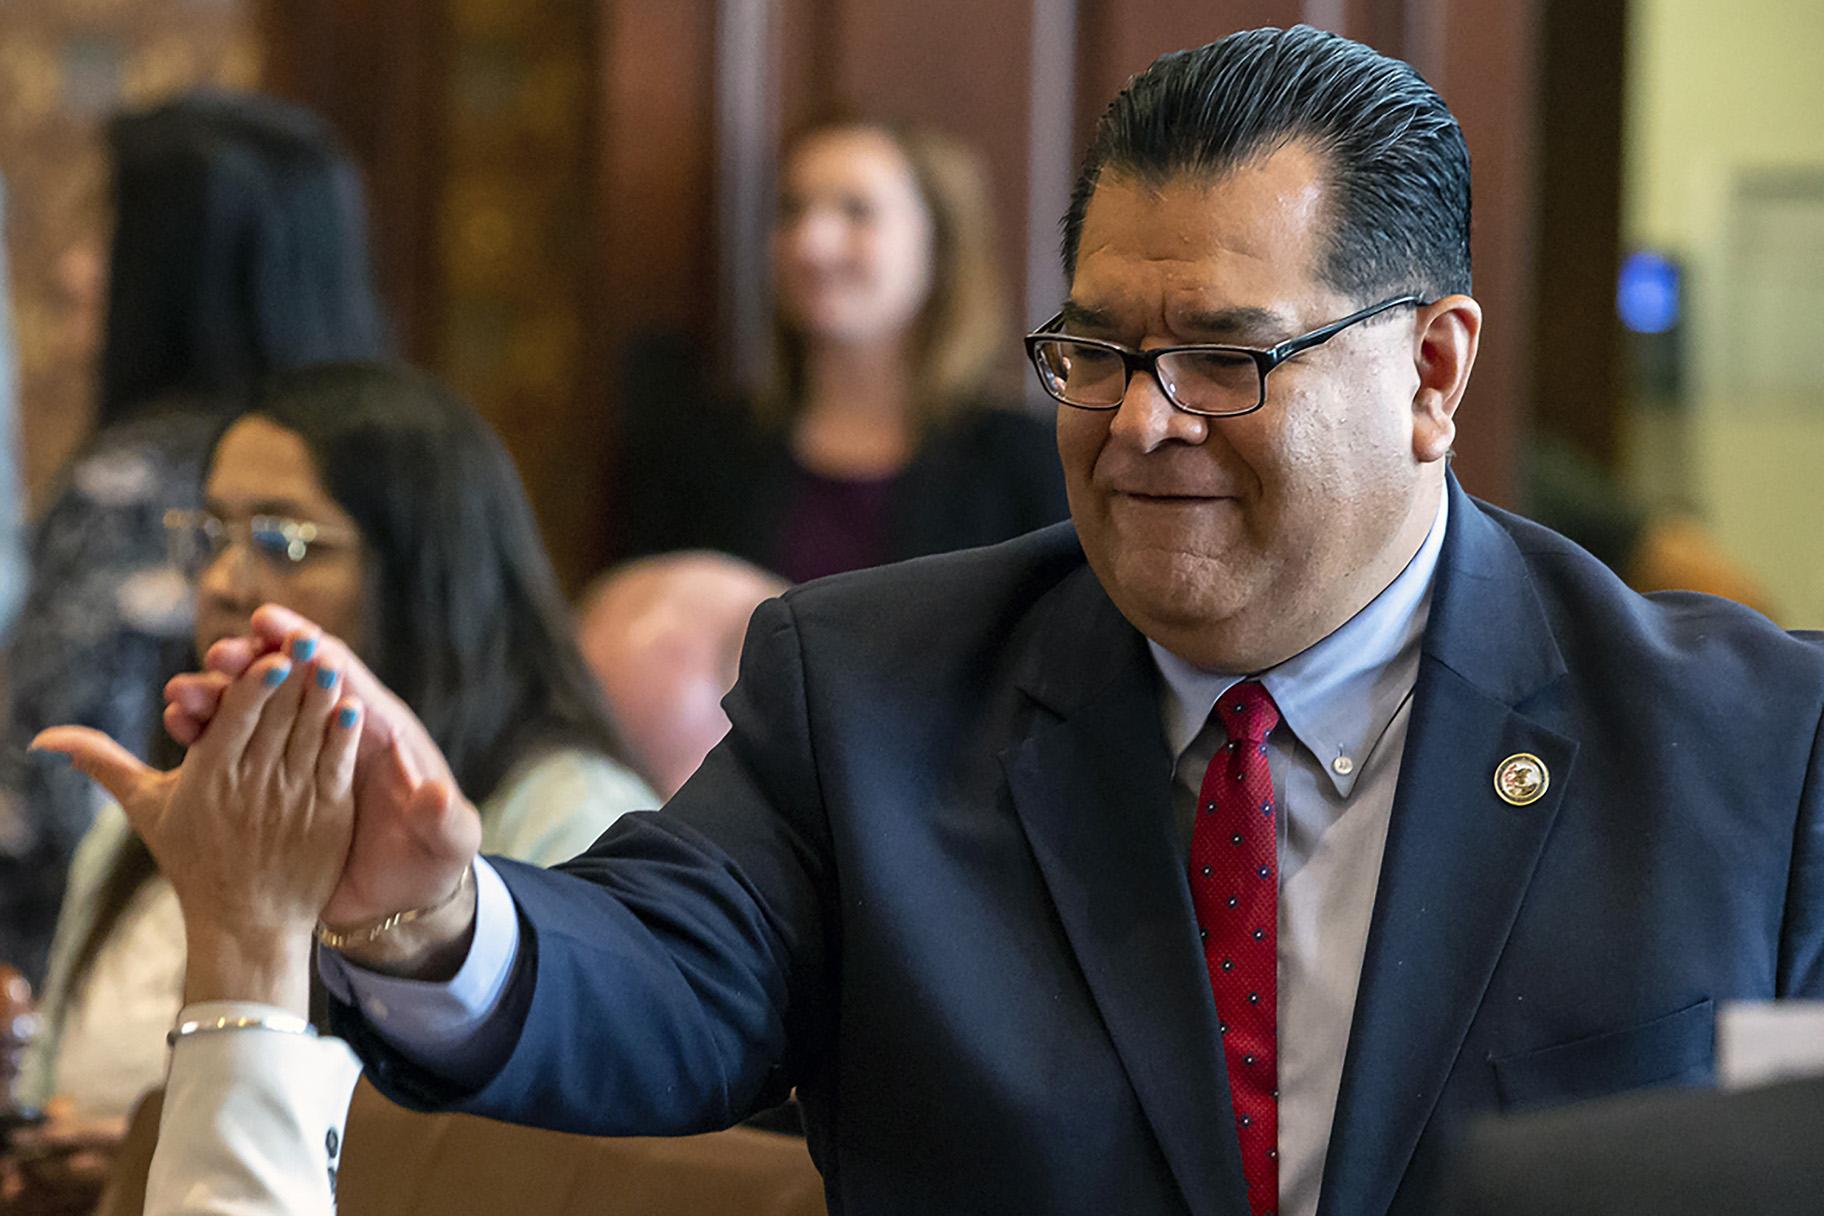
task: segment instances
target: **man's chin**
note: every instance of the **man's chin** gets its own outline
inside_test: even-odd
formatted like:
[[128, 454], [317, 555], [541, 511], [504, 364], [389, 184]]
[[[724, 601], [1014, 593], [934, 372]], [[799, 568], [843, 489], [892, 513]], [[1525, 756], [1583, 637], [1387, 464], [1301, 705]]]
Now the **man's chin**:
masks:
[[1147, 549], [1123, 551], [1114, 558], [1110, 596], [1137, 627], [1155, 637], [1155, 631], [1177, 633], [1217, 627], [1244, 609], [1248, 591], [1234, 575], [1232, 563], [1184, 551]]

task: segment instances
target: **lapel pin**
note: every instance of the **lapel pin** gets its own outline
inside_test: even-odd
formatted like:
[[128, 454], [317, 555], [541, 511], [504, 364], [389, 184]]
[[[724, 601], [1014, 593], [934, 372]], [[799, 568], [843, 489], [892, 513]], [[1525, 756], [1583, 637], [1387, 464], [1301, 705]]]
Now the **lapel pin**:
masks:
[[1532, 753], [1519, 753], [1510, 756], [1501, 762], [1494, 773], [1494, 787], [1500, 798], [1510, 805], [1518, 807], [1530, 805], [1542, 798], [1549, 786], [1549, 773], [1543, 761]]

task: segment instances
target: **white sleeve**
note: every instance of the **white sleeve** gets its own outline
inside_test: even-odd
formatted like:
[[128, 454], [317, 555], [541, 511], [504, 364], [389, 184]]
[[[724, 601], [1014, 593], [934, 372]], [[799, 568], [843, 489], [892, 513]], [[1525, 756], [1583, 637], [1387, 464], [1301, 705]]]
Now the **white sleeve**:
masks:
[[[349, 1103], [361, 1067], [342, 1040], [254, 1029], [199, 1033], [180, 1039], [173, 1049], [157, 1143], [148, 1174], [145, 1216], [327, 1216], [334, 1211], [334, 1180]], [[186, 1007], [179, 1021], [280, 1014], [281, 1009], [241, 1002], [212, 1002]]]

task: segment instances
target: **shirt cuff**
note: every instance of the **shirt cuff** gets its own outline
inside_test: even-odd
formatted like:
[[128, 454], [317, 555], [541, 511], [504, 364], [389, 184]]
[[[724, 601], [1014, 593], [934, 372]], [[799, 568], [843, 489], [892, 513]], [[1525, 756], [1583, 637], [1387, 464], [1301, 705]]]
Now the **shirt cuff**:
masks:
[[446, 982], [427, 982], [388, 976], [361, 967], [334, 950], [319, 950], [319, 971], [327, 989], [341, 1001], [355, 1007], [381, 1039], [417, 1064], [445, 1078], [458, 1081], [473, 1070], [479, 1044], [507, 992], [519, 954], [519, 921], [513, 900], [497, 871], [479, 855], [474, 862], [477, 905], [474, 931], [469, 950], [455, 977]]
[[[325, 1112], [339, 1121], [361, 1067], [341, 1039], [277, 1031], [247, 1025], [228, 1032], [185, 1035], [176, 1040], [171, 1054], [174, 1061], [181, 1052], [188, 1068], [224, 1068], [218, 1075], [233, 1077], [237, 1082], [247, 1076], [255, 1087], [291, 1068], [297, 1076], [296, 1062], [307, 1061], [315, 1068], [331, 1067], [329, 1074], [313, 1073], [330, 1099]], [[192, 1003], [181, 1008], [176, 1024], [245, 1019], [295, 1021], [298, 1015], [287, 1009], [258, 1002], [222, 1000]], [[243, 1069], [242, 1060], [263, 1060], [272, 1066]]]
[[[147, 1172], [145, 1212], [151, 1213], [329, 1212], [350, 1097], [360, 1074], [360, 1063], [342, 1040], [298, 1034], [237, 1030], [232, 1032], [195, 1034], [178, 1039], [171, 1058], [156, 1149]], [[253, 1002], [211, 1001], [186, 1006], [179, 1022], [289, 1015], [282, 1008]]]

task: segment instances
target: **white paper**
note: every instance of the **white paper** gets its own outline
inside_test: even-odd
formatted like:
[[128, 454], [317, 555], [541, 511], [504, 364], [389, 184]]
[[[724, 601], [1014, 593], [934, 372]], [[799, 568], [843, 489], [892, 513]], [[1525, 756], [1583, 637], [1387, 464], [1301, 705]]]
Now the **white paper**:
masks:
[[1771, 1084], [1780, 1080], [1824, 1074], [1824, 1001], [1782, 1001], [1778, 1002], [1731, 1002], [1722, 1004], [1717, 1020], [1716, 1064], [1718, 1085], [1728, 1090]]

